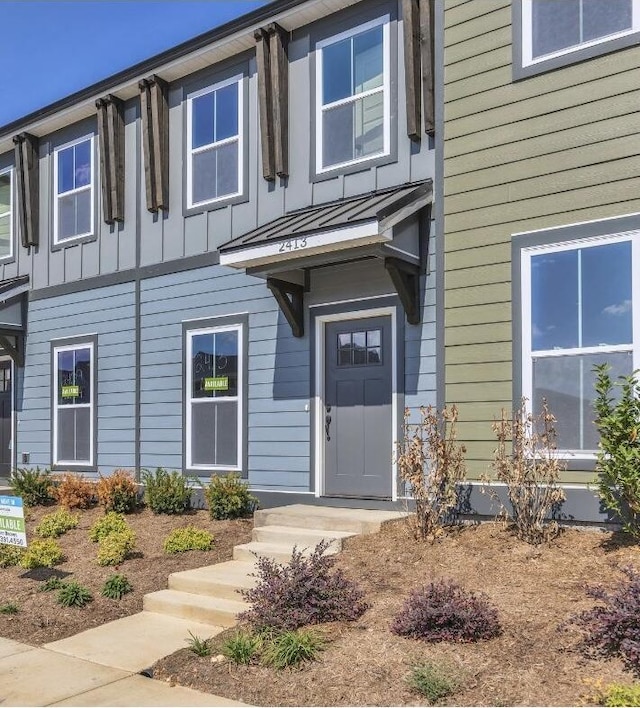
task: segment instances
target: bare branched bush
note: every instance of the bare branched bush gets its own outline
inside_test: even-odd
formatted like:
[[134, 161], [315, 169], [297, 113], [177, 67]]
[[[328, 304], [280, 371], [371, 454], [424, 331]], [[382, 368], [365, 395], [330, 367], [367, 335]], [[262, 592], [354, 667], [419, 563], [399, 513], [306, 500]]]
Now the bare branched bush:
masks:
[[399, 476], [409, 487], [416, 503], [416, 516], [412, 518], [416, 537], [432, 540], [441, 535], [445, 527], [455, 521], [459, 502], [460, 484], [464, 481], [466, 473], [465, 458], [466, 448], [457, 442], [458, 408], [454, 405], [449, 408], [445, 407], [441, 412], [431, 406], [420, 408], [420, 423], [410, 424], [410, 412], [406, 408], [402, 440], [398, 445], [397, 461]]
[[[559, 530], [557, 522], [550, 518], [553, 510], [565, 500], [565, 493], [559, 486], [559, 475], [567, 466], [559, 456], [556, 447], [555, 418], [549, 410], [547, 403], [543, 400], [541, 413], [535, 415], [527, 410], [526, 399], [522, 398], [521, 408], [510, 414], [503, 410], [501, 419], [494, 422], [492, 427], [498, 442], [491, 465], [497, 480], [505, 484], [511, 506], [511, 513], [500, 503], [506, 518], [514, 524], [518, 538], [528, 543], [536, 545], [548, 541], [556, 536]], [[495, 490], [486, 487], [482, 490], [500, 502]]]

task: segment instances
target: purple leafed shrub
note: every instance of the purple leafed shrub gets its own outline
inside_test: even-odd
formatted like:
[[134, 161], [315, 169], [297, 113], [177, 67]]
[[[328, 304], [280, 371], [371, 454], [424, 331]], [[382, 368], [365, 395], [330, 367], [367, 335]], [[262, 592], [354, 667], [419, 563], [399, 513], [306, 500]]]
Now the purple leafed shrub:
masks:
[[491, 605], [486, 596], [472, 593], [450, 580], [441, 580], [412, 591], [391, 626], [391, 631], [396, 634], [432, 642], [444, 641], [471, 642], [494, 637], [500, 633], [497, 609]]
[[621, 569], [628, 578], [620, 582], [614, 591], [608, 592], [600, 586], [587, 588], [587, 595], [599, 601], [603, 604], [581, 613], [572, 619], [585, 633], [585, 648], [588, 653], [597, 656], [618, 656], [633, 670], [640, 674], [640, 574], [630, 566]]
[[257, 567], [258, 583], [254, 588], [240, 591], [244, 599], [252, 607], [239, 615], [239, 620], [248, 622], [257, 630], [271, 629], [284, 630], [294, 630], [302, 626], [340, 620], [354, 620], [361, 616], [368, 606], [364, 599], [364, 594], [354, 582], [345, 577], [341, 570], [331, 570], [335, 563], [335, 557], [323, 555], [329, 544], [322, 540], [309, 557], [304, 557], [301, 551], [294, 547], [291, 561], [284, 566], [269, 558], [258, 558]]

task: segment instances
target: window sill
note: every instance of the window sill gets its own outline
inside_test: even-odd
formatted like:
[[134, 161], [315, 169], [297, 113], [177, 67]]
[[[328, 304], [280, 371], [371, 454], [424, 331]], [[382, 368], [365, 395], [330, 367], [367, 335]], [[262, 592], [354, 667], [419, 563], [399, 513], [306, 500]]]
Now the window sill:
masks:
[[202, 203], [196, 205], [190, 206], [185, 202], [183, 206], [183, 217], [220, 210], [229, 206], [248, 202], [250, 197], [245, 193], [241, 193], [222, 198], [218, 200]]
[[51, 251], [57, 251], [61, 250], [85, 243], [89, 243], [97, 240], [97, 235], [93, 234], [89, 234], [87, 235], [70, 238], [62, 241], [57, 242], [53, 242], [51, 246]]
[[370, 157], [372, 158], [344, 164], [314, 173], [310, 175], [312, 182], [320, 182], [330, 180], [342, 175], [349, 175], [370, 170], [377, 167], [397, 162], [397, 154], [392, 152], [386, 154]]

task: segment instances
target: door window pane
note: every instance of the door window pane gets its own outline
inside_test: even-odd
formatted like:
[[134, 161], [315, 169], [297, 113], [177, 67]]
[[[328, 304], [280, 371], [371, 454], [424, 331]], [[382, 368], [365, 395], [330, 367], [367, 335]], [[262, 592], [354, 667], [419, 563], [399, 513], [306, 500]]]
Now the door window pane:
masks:
[[337, 360], [338, 366], [358, 366], [370, 364], [382, 364], [381, 345], [381, 330], [370, 330], [368, 331], [358, 331], [338, 334], [337, 343]]

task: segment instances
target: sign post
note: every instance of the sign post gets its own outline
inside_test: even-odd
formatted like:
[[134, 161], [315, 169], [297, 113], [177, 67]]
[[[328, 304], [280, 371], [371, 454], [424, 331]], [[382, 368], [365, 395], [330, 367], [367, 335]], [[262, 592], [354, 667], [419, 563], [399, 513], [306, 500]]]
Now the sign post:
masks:
[[26, 531], [25, 526], [23, 501], [21, 497], [11, 496], [0, 496], [0, 544], [5, 544], [22, 547], [27, 547]]

